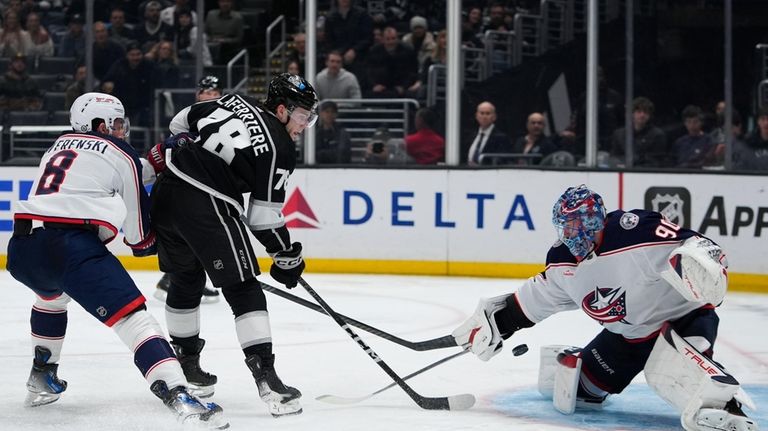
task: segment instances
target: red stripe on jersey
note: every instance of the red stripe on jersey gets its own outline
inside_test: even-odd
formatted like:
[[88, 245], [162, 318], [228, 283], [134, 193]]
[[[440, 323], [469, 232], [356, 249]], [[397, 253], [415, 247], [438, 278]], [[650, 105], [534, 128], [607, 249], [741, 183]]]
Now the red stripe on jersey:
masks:
[[658, 337], [660, 330], [657, 330], [644, 337], [640, 338], [632, 338], [632, 339], [625, 337], [622, 336], [626, 342], [633, 344], [636, 344], [645, 342]]
[[551, 268], [564, 267], [575, 267], [579, 265], [576, 263], [553, 263], [546, 266], [545, 271]]
[[[35, 220], [45, 222], [52, 222], [78, 225], [87, 224], [91, 224], [106, 228], [107, 229], [112, 232], [112, 236], [102, 242], [106, 244], [112, 241], [118, 233], [118, 229], [107, 221], [95, 219], [86, 219], [62, 217], [38, 215], [39, 214], [23, 213], [16, 213], [13, 219], [28, 220]], [[55, 296], [49, 299], [54, 299], [61, 295]]]
[[133, 311], [140, 305], [146, 302], [146, 300], [143, 295], [141, 295], [123, 307], [109, 319], [105, 322], [104, 322], [106, 326], [111, 327], [124, 316]]

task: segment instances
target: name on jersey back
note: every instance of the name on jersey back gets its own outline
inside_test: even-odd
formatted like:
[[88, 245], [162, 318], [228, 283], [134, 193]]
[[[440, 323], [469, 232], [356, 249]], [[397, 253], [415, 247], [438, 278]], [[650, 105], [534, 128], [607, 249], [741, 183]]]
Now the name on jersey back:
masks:
[[73, 149], [80, 150], [88, 150], [97, 152], [104, 154], [109, 145], [105, 140], [85, 135], [63, 135], [57, 139], [53, 145], [45, 152], [48, 153], [56, 151]]

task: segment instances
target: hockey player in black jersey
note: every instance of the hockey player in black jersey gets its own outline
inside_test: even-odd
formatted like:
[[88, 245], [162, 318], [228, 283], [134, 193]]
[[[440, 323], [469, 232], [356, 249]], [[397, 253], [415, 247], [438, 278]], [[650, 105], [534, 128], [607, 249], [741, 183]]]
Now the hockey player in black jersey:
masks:
[[[262, 105], [249, 98], [235, 94], [226, 94], [215, 100], [200, 102], [184, 109], [173, 118], [169, 128], [173, 134], [188, 132], [198, 136], [194, 142], [171, 150], [162, 151], [161, 147], [153, 148], [149, 157], [157, 170], [165, 169], [153, 189], [151, 216], [157, 233], [160, 270], [170, 274], [171, 281], [166, 302], [166, 317], [170, 336], [189, 382], [198, 386], [200, 396], [212, 394], [216, 377], [202, 370], [199, 361], [204, 342], [199, 336], [199, 305], [207, 274], [215, 287], [220, 288], [235, 317], [235, 328], [248, 367], [254, 376], [260, 396], [274, 417], [302, 412], [298, 399], [302, 395], [297, 389], [284, 385], [276, 373], [269, 319], [265, 297], [256, 278], [260, 272], [246, 229], [251, 230], [273, 259], [270, 275], [289, 288], [295, 287], [305, 266], [300, 242], [292, 242], [281, 212], [289, 177], [296, 165], [295, 141], [305, 128], [312, 126], [316, 119], [317, 96], [311, 85], [299, 76], [285, 73], [270, 81], [266, 102]], [[250, 193], [249, 202], [244, 202], [243, 193]]]

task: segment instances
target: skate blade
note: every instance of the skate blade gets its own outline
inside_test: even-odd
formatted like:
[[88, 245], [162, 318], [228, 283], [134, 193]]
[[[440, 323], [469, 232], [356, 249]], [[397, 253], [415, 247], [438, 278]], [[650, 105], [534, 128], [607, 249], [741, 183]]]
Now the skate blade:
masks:
[[268, 408], [271, 415], [276, 418], [287, 416], [291, 416], [301, 414], [303, 410], [298, 400], [292, 400], [284, 403], [276, 402], [268, 402]]
[[28, 392], [27, 396], [24, 403], [25, 407], [35, 407], [50, 404], [56, 401], [60, 398], [60, 394], [42, 393], [38, 393]]
[[207, 386], [199, 386], [189, 383], [188, 386], [188, 392], [193, 395], [199, 398], [208, 398], [214, 395], [215, 389], [215, 385]]
[[202, 429], [208, 429], [221, 430], [228, 429], [230, 426], [229, 422], [224, 418], [222, 413], [220, 412], [211, 416], [205, 417], [205, 414], [196, 414], [185, 417], [181, 422], [181, 423], [184, 428]]

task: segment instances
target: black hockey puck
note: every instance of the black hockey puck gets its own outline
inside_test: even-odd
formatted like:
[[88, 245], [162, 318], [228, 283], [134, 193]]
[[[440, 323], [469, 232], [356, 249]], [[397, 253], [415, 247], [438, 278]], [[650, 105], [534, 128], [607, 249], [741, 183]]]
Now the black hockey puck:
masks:
[[512, 352], [514, 356], [519, 356], [525, 354], [528, 350], [528, 346], [525, 344], [520, 344], [512, 349]]

